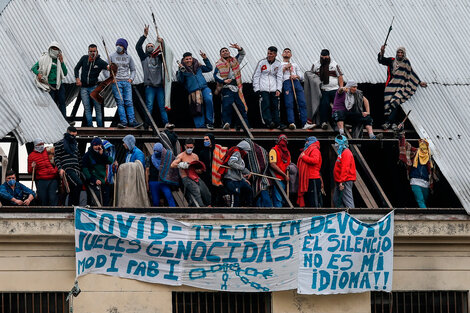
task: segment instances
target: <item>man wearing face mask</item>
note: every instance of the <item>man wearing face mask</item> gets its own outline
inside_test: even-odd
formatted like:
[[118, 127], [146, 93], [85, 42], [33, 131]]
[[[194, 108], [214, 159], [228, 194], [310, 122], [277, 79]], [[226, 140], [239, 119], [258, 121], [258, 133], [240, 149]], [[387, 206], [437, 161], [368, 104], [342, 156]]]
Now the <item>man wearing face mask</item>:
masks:
[[196, 128], [203, 128], [214, 129], [214, 114], [212, 92], [208, 86], [203, 74], [212, 71], [213, 67], [205, 52], [200, 51], [200, 54], [204, 61], [204, 65], [201, 65], [199, 61], [193, 58], [191, 53], [189, 52], [184, 53], [177, 73], [177, 78], [180, 83], [182, 83], [189, 94], [189, 101], [190, 111], [193, 117], [194, 123]]
[[32, 174], [34, 170], [34, 179], [36, 184], [37, 192], [40, 203], [43, 206], [56, 206], [58, 202], [57, 192], [58, 188], [58, 170], [51, 162], [44, 145], [44, 141], [38, 138], [34, 140], [34, 149], [28, 156], [28, 173]]
[[[334, 100], [336, 92], [339, 88], [343, 87], [343, 74], [339, 66], [335, 61], [331, 59], [329, 50], [323, 49], [320, 56], [320, 60], [312, 66], [312, 72], [320, 78], [321, 82], [321, 100], [319, 109], [321, 128], [325, 130], [328, 128], [328, 122], [330, 115], [330, 109], [331, 111], [330, 103]], [[313, 116], [311, 120], [316, 120]]]
[[32, 69], [33, 73], [37, 76], [36, 81], [36, 85], [41, 89], [49, 93], [61, 112], [64, 118], [67, 119], [66, 115], [65, 88], [62, 84], [62, 81], [67, 74], [67, 70], [59, 43], [54, 41], [48, 46], [48, 52], [42, 54], [42, 55], [37, 63], [33, 65]]
[[[86, 180], [92, 190], [103, 206], [108, 206], [110, 203], [110, 196], [109, 184], [106, 184], [106, 169], [108, 165], [113, 163], [113, 159], [104, 149], [102, 140], [96, 136], [92, 141], [90, 146], [82, 159], [82, 170]], [[98, 205], [95, 203], [89, 202], [90, 205]], [[90, 201], [94, 197], [88, 197]]]
[[303, 152], [300, 155], [297, 161], [299, 178], [298, 195], [297, 202], [300, 207], [322, 207], [322, 196], [321, 192], [323, 188], [323, 183], [320, 171], [322, 163], [322, 158], [320, 148], [320, 143], [315, 136], [311, 136], [306, 139]]
[[0, 186], [0, 200], [2, 205], [9, 206], [22, 206], [24, 205], [29, 206], [31, 202], [35, 197], [36, 195], [33, 190], [30, 189], [24, 185], [16, 181], [16, 175], [14, 171], [10, 170], [6, 172], [5, 182]]
[[395, 58], [388, 58], [384, 57], [385, 50], [385, 46], [382, 46], [378, 56], [378, 62], [383, 65], [387, 66], [387, 80], [385, 84], [384, 99], [384, 113], [387, 121], [382, 126], [383, 130], [391, 127], [395, 130], [397, 129], [396, 120], [396, 116], [399, 106], [410, 98], [414, 94], [417, 89], [418, 85], [422, 87], [427, 87], [427, 83], [420, 80], [419, 78], [412, 68], [410, 61], [406, 56], [406, 50], [403, 46], [397, 49]]
[[280, 61], [276, 59], [278, 49], [272, 45], [268, 49], [266, 58], [259, 61], [256, 67], [253, 76], [253, 88], [254, 92], [259, 93], [260, 101], [260, 107], [262, 120], [266, 127], [270, 129], [276, 128], [285, 129], [285, 125], [281, 124], [280, 120], [279, 99], [282, 88], [282, 82], [277, 82], [277, 75], [279, 70], [282, 70]]
[[[406, 141], [404, 133], [401, 133], [399, 139], [399, 160], [406, 166], [411, 188], [419, 208], [427, 208], [426, 203], [430, 193], [432, 190], [437, 177], [436, 178], [435, 167], [431, 155], [428, 141], [424, 139], [420, 139], [418, 148], [413, 147], [410, 143]], [[398, 130], [403, 130], [403, 125], [399, 124]]]
[[334, 168], [334, 176], [335, 186], [333, 198], [334, 202], [336, 208], [355, 208], [352, 189], [356, 178], [356, 170], [354, 158], [351, 151], [348, 147], [349, 147], [348, 141], [346, 137], [342, 135], [338, 135], [335, 139], [335, 145], [338, 155]]
[[[144, 81], [146, 101], [146, 106], [150, 113], [153, 114], [153, 108], [155, 99], [156, 97], [162, 122], [165, 128], [172, 128], [175, 126], [169, 123], [167, 112], [165, 106], [163, 59], [164, 42], [162, 38], [158, 36], [157, 41], [158, 45], [156, 48], [154, 43], [148, 43], [143, 51], [142, 46], [148, 36], [149, 28], [147, 24], [144, 29], [144, 35], [140, 37], [136, 45], [136, 49], [142, 64], [144, 76]], [[150, 122], [146, 116], [145, 128], [149, 128]]]
[[117, 88], [116, 84], [112, 84], [113, 94], [117, 104], [120, 121], [117, 126], [120, 128], [124, 128], [128, 126], [138, 128], [144, 124], [142, 123], [136, 122], [132, 97], [132, 88], [131, 84], [135, 77], [136, 73], [135, 63], [132, 58], [127, 52], [128, 43], [124, 38], [119, 38], [116, 43], [116, 51], [110, 55], [111, 62], [117, 65], [117, 72], [115, 76], [117, 83]]
[[204, 163], [200, 162], [198, 155], [193, 152], [195, 144], [194, 139], [188, 138], [185, 142], [185, 151], [179, 154], [171, 164], [171, 168], [179, 168], [179, 172], [185, 189], [185, 194], [187, 197], [189, 203], [195, 206], [194, 200], [201, 207], [211, 205], [211, 195], [206, 185], [203, 180], [198, 177], [202, 174], [203, 170], [191, 168], [192, 165], [201, 164], [205, 171]]
[[[97, 87], [99, 76], [102, 70], [106, 70], [108, 68], [108, 64], [99, 56], [96, 44], [90, 44], [88, 48], [88, 54], [81, 57], [74, 69], [74, 73], [76, 80], [76, 85], [81, 87], [80, 92], [82, 103], [83, 103], [87, 126], [93, 127], [92, 113], [94, 108], [96, 116], [97, 127], [104, 127], [101, 104], [94, 100], [90, 96], [91, 92]], [[106, 71], [104, 76], [108, 76]], [[81, 70], [81, 76], [80, 73], [80, 68]]]
[[123, 145], [127, 152], [125, 160], [125, 163], [134, 162], [137, 160], [140, 161], [145, 171], [145, 156], [143, 152], [137, 147], [136, 146], [136, 140], [134, 136], [132, 135], [126, 135], [123, 139]]
[[55, 152], [55, 156], [54, 160], [59, 171], [59, 175], [61, 178], [66, 177], [70, 190], [68, 205], [79, 205], [79, 198], [83, 183], [80, 177], [80, 162], [81, 160], [78, 148], [78, 144], [76, 140], [77, 130], [74, 126], [68, 127], [63, 139], [54, 144]]

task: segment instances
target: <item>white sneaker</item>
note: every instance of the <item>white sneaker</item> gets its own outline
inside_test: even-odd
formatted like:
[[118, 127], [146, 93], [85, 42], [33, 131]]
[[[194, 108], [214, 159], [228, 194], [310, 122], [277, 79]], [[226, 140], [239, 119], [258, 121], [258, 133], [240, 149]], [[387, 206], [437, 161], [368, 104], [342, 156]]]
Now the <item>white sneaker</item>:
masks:
[[174, 124], [170, 123], [166, 123], [165, 126], [165, 128], [170, 129], [172, 129], [176, 126]]
[[303, 127], [304, 130], [307, 130], [315, 128], [317, 126], [313, 123], [309, 123], [307, 122]]
[[290, 123], [292, 124], [289, 124], [288, 128], [291, 130], [295, 130], [296, 129], [296, 125], [294, 123]]
[[230, 124], [229, 123], [225, 123], [223, 126], [224, 131], [225, 130], [229, 130], [230, 128]]

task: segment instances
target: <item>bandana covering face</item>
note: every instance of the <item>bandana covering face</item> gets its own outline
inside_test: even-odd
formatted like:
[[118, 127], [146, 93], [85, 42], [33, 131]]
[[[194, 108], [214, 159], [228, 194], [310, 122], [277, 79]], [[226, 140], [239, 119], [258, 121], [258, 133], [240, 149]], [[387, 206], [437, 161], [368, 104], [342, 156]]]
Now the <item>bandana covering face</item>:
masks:
[[278, 146], [281, 152], [281, 158], [285, 163], [289, 158], [290, 154], [288, 149], [287, 146], [287, 139], [286, 135], [282, 134], [278, 137], [277, 147]]
[[[417, 167], [418, 166], [418, 162], [422, 165], [426, 165], [430, 160], [430, 155], [429, 144], [425, 139], [421, 139], [420, 141], [419, 139], [419, 147], [415, 157], [413, 161], [413, 167]], [[432, 163], [431, 166], [432, 168]]]
[[338, 150], [337, 148], [338, 155], [340, 158], [342, 153], [347, 147], [348, 149], [348, 141], [346, 137], [342, 135], [341, 136], [337, 136], [335, 139], [335, 143], [339, 144], [338, 145]]
[[160, 143], [156, 143], [154, 146], [154, 152], [151, 157], [152, 164], [158, 169], [160, 168], [162, 151], [163, 149], [163, 145]]
[[304, 146], [304, 150], [308, 150], [307, 149], [309, 146], [317, 141], [317, 138], [314, 136], [312, 136], [307, 138]]

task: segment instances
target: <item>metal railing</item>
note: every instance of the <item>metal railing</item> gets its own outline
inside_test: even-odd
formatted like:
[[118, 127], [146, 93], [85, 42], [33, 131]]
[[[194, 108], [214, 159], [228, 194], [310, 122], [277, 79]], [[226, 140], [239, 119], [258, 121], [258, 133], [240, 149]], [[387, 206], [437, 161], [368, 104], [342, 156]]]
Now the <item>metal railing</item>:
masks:
[[253, 293], [221, 292], [172, 292], [172, 312], [175, 313], [271, 313], [271, 293]]
[[371, 292], [371, 312], [374, 313], [468, 313], [468, 291], [393, 291], [392, 293], [378, 292]]
[[69, 313], [69, 307], [66, 301], [67, 292], [0, 292], [0, 312], [3, 313]]

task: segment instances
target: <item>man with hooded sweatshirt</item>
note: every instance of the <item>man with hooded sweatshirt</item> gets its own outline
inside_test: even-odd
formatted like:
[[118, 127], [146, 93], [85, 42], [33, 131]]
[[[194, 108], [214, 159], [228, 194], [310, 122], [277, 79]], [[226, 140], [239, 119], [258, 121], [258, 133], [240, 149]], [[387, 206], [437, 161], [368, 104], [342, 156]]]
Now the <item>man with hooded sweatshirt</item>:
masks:
[[[91, 142], [91, 144], [84, 156], [82, 160], [82, 170], [86, 180], [92, 190], [103, 206], [109, 206], [110, 195], [109, 184], [106, 184], [106, 170], [108, 165], [113, 163], [113, 157], [109, 155], [105, 150], [102, 141], [99, 137], [95, 137]], [[92, 200], [92, 197], [88, 198]]]
[[[150, 42], [145, 46], [145, 51], [141, 48], [148, 36], [149, 27], [147, 24], [144, 29], [144, 35], [141, 36], [136, 45], [136, 50], [141, 61], [144, 75], [145, 96], [146, 106], [152, 116], [155, 99], [156, 97], [162, 122], [165, 128], [171, 128], [175, 126], [169, 123], [168, 118], [167, 111], [165, 107], [164, 73], [163, 68], [163, 58], [164, 42], [161, 37], [157, 37], [158, 46]], [[150, 120], [146, 117], [145, 127], [147, 128], [150, 124]]]
[[399, 140], [399, 160], [406, 166], [411, 188], [419, 208], [427, 208], [426, 202], [428, 198], [430, 191], [433, 187], [435, 179], [435, 168], [432, 160], [428, 141], [424, 139], [420, 139], [418, 148], [413, 147], [410, 143], [406, 141], [404, 133], [401, 133]]
[[48, 52], [42, 54], [38, 62], [34, 64], [31, 70], [37, 76], [36, 83], [39, 88], [49, 93], [61, 112], [64, 118], [67, 119], [66, 114], [66, 103], [65, 88], [61, 81], [67, 76], [67, 70], [59, 43], [54, 41], [48, 46]]
[[315, 136], [307, 137], [303, 151], [300, 155], [297, 161], [299, 178], [298, 195], [297, 202], [300, 207], [322, 207], [322, 197], [323, 181], [320, 173], [322, 162], [322, 158], [320, 150], [320, 143]]
[[243, 159], [251, 149], [249, 143], [243, 140], [236, 146], [229, 149], [224, 157], [222, 164], [229, 167], [229, 169], [222, 167], [219, 169], [224, 178], [224, 184], [228, 192], [233, 195], [233, 207], [237, 207], [244, 206], [248, 207], [252, 205], [253, 197], [253, 191], [248, 181], [251, 177], [250, 171], [245, 167], [245, 163]]
[[[270, 150], [269, 154], [269, 158], [270, 166], [274, 172], [276, 177], [283, 180], [279, 182], [283, 189], [286, 189], [286, 183], [289, 179], [289, 176], [287, 172], [287, 169], [291, 162], [291, 156], [287, 146], [288, 143], [287, 136], [283, 134], [280, 134], [277, 140], [277, 144]], [[282, 207], [283, 203], [283, 197], [275, 184], [273, 191], [272, 199], [274, 207]]]
[[127, 54], [128, 43], [124, 38], [119, 38], [116, 43], [116, 51], [110, 55], [111, 63], [117, 64], [117, 72], [115, 76], [117, 83], [112, 83], [112, 91], [117, 104], [120, 121], [117, 126], [120, 128], [124, 128], [128, 126], [138, 128], [144, 124], [142, 123], [136, 122], [132, 97], [132, 88], [131, 84], [135, 77], [136, 73], [135, 64], [131, 56]]
[[36, 184], [37, 192], [40, 203], [43, 206], [57, 206], [58, 200], [57, 194], [58, 186], [58, 170], [50, 161], [49, 157], [44, 145], [44, 141], [38, 138], [34, 140], [34, 149], [28, 156], [28, 173], [32, 174], [34, 170], [34, 179]]
[[77, 130], [74, 126], [68, 127], [63, 139], [54, 144], [55, 152], [55, 163], [59, 171], [59, 175], [62, 179], [65, 176], [70, 189], [68, 205], [79, 205], [80, 192], [83, 184], [80, 175], [80, 157], [78, 148], [78, 144], [76, 140]]
[[[74, 69], [74, 73], [76, 80], [76, 85], [81, 87], [80, 92], [82, 103], [83, 103], [87, 126], [93, 127], [92, 111], [93, 113], [93, 106], [95, 110], [97, 126], [102, 127], [104, 126], [103, 122], [102, 109], [101, 104], [90, 97], [90, 95], [97, 86], [100, 73], [108, 68], [108, 64], [99, 56], [96, 44], [90, 44], [88, 48], [88, 55], [83, 55], [77, 64]], [[81, 76], [80, 73], [80, 68], [81, 70]]]
[[[168, 151], [168, 153], [172, 154], [172, 152], [164, 149], [162, 144], [158, 142], [159, 143], [155, 143], [153, 150], [153, 154], [146, 159], [146, 174], [147, 190], [151, 192], [152, 198], [152, 206], [160, 206], [160, 195], [162, 192], [167, 202], [169, 207], [175, 207], [176, 205], [175, 201], [173, 197], [171, 189], [169, 184], [162, 180], [161, 176], [161, 172], [166, 170], [165, 161], [165, 154], [164, 152]], [[170, 168], [168, 171], [177, 171]], [[176, 175], [177, 178], [177, 172]]]
[[126, 135], [123, 139], [123, 145], [127, 152], [125, 160], [125, 163], [140, 161], [145, 171], [145, 157], [143, 152], [137, 147], [136, 146], [136, 140], [134, 136], [132, 135]]
[[331, 59], [329, 50], [323, 49], [320, 56], [320, 60], [312, 66], [312, 72], [320, 78], [321, 82], [321, 100], [319, 109], [321, 128], [326, 130], [328, 127], [328, 122], [330, 115], [330, 109], [331, 111], [330, 103], [334, 100], [336, 92], [339, 88], [343, 87], [343, 73], [339, 66], [335, 61]]
[[335, 186], [333, 198], [335, 206], [338, 208], [342, 207], [355, 208], [352, 189], [356, 178], [356, 168], [354, 158], [351, 151], [348, 147], [348, 139], [343, 135], [338, 135], [335, 139], [335, 147], [337, 150], [338, 155], [334, 169], [334, 176]]
[[211, 195], [205, 183], [199, 176], [206, 169], [204, 163], [200, 162], [197, 154], [193, 152], [195, 144], [194, 143], [194, 139], [188, 138], [185, 142], [185, 151], [181, 152], [171, 164], [171, 168], [178, 168], [185, 190], [186, 197], [190, 205], [196, 206], [196, 202], [199, 207], [210, 206], [211, 204]]
[[384, 113], [386, 120], [382, 127], [383, 129], [387, 129], [391, 127], [396, 131], [396, 116], [398, 107], [410, 98], [415, 92], [418, 86], [427, 87], [427, 83], [420, 80], [416, 73], [413, 70], [410, 62], [406, 55], [406, 49], [403, 47], [399, 47], [396, 52], [396, 57], [388, 58], [384, 57], [385, 50], [385, 46], [382, 46], [378, 56], [378, 62], [383, 65], [387, 66], [387, 80], [385, 84], [384, 99]]
[[191, 53], [189, 52], [184, 53], [177, 73], [177, 80], [186, 87], [185, 88], [189, 94], [189, 108], [193, 117], [194, 123], [196, 128], [203, 128], [214, 129], [214, 114], [212, 92], [207, 83], [202, 73], [206, 73], [212, 71], [213, 67], [205, 53], [201, 51], [200, 54], [203, 59], [205, 65], [201, 65], [199, 61], [193, 58]]

